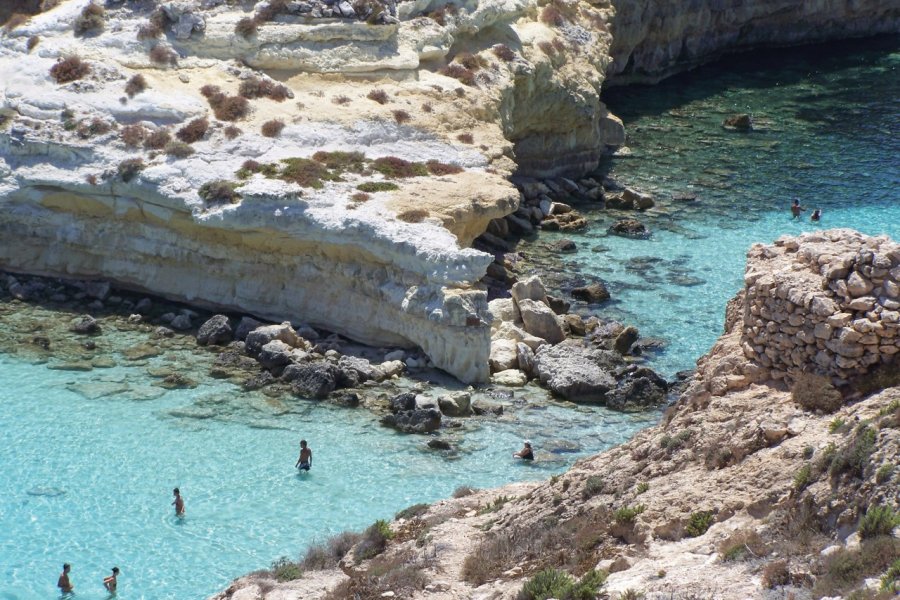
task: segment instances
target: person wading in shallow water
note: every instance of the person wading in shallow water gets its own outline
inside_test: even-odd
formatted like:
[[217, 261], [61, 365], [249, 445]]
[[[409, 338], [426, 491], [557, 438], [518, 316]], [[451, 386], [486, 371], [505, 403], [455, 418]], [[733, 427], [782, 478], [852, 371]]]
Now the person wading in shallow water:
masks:
[[69, 573], [71, 569], [70, 564], [66, 563], [63, 566], [63, 570], [58, 580], [57, 586], [61, 591], [64, 597], [74, 593], [74, 588], [69, 579]]
[[308, 448], [306, 440], [300, 440], [300, 454], [294, 467], [304, 471], [309, 471], [311, 467], [312, 452], [310, 448]]
[[109, 592], [111, 596], [115, 596], [117, 589], [117, 576], [119, 573], [118, 567], [112, 567], [112, 575], [104, 578], [103, 583], [105, 589]]
[[172, 503], [175, 507], [175, 512], [176, 516], [181, 517], [185, 516], [185, 509], [184, 502], [180, 494], [179, 488], [174, 488], [173, 492], [175, 499]]
[[799, 218], [802, 212], [806, 210], [805, 208], [800, 205], [799, 199], [794, 198], [791, 210], [793, 218]]
[[518, 452], [513, 454], [513, 458], [519, 458], [525, 460], [534, 460], [534, 456], [532, 448], [530, 441], [526, 440], [525, 439], [523, 448]]
[[811, 221], [815, 222], [819, 222], [821, 218], [821, 210], [817, 209], [815, 209], [811, 215]]

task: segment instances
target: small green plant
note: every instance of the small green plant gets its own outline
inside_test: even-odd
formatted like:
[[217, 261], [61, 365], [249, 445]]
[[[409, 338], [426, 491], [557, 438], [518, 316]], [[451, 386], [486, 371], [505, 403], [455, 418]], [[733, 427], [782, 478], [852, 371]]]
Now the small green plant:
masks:
[[615, 522], [619, 524], [630, 524], [634, 523], [638, 515], [642, 514], [647, 508], [643, 505], [639, 505], [632, 507], [623, 507], [616, 510], [613, 515]]
[[198, 195], [209, 205], [229, 203], [235, 203], [242, 197], [234, 190], [239, 184], [224, 180], [214, 180], [203, 184], [198, 191]]
[[418, 517], [424, 514], [428, 509], [430, 505], [425, 503], [419, 503], [410, 506], [402, 510], [395, 515], [395, 519], [410, 519]]
[[271, 568], [273, 574], [279, 582], [284, 582], [299, 579], [302, 577], [303, 573], [298, 563], [292, 562], [288, 557], [281, 557], [272, 563]]
[[900, 514], [896, 513], [891, 506], [883, 505], [875, 505], [868, 508], [865, 514], [860, 521], [859, 530], [860, 538], [865, 539], [872, 538], [881, 535], [890, 535], [894, 527], [900, 524]]
[[699, 511], [691, 514], [687, 525], [685, 531], [688, 537], [698, 537], [706, 533], [706, 532], [713, 523], [713, 513], [710, 511]]
[[479, 514], [485, 514], [490, 512], [494, 512], [498, 510], [508, 502], [512, 500], [512, 498], [506, 495], [502, 495], [495, 498], [493, 502], [486, 505], [479, 511]]
[[645, 482], [642, 482], [637, 485], [636, 492], [638, 495], [644, 493], [649, 490], [649, 483]]
[[317, 161], [311, 159], [301, 158], [290, 158], [280, 161], [285, 165], [277, 177], [289, 182], [295, 183], [303, 187], [310, 187], [314, 189], [320, 189], [324, 187], [323, 181], [334, 181], [339, 180], [338, 176], [331, 173], [324, 165]]
[[400, 187], [392, 182], [376, 181], [365, 182], [357, 186], [357, 189], [363, 192], [372, 193], [397, 190]]
[[883, 408], [878, 412], [879, 416], [887, 416], [892, 414], [900, 410], [900, 400], [894, 399], [889, 405]]
[[892, 476], [894, 468], [893, 464], [888, 463], [881, 466], [876, 473], [876, 483], [881, 484], [886, 482], [890, 480]]
[[804, 449], [802, 455], [805, 460], [808, 460], [812, 458], [815, 452], [815, 448], [811, 445], [807, 445]]
[[900, 592], [900, 559], [899, 557], [888, 569], [882, 578], [880, 587], [881, 591], [898, 593], [896, 592]]
[[366, 529], [358, 546], [355, 554], [358, 561], [369, 559], [382, 553], [386, 547], [388, 541], [393, 538], [393, 533], [388, 522], [384, 520], [378, 520]]
[[829, 469], [832, 476], [838, 476], [845, 473], [849, 473], [862, 479], [865, 475], [865, 470], [869, 463], [869, 459], [875, 448], [876, 434], [875, 430], [864, 424], [857, 427], [853, 440], [846, 446], [836, 453], [832, 459]]
[[554, 474], [556, 475], [552, 475], [550, 479], [550, 484], [553, 485], [557, 485], [555, 484], [559, 481], [560, 477], [558, 474]]
[[795, 475], [793, 481], [795, 490], [799, 492], [803, 490], [811, 484], [813, 480], [812, 473], [812, 468], [809, 463], [805, 463], [798, 471]]
[[641, 592], [632, 588], [629, 588], [619, 594], [617, 600], [640, 600], [646, 596]]
[[365, 155], [361, 152], [355, 152], [335, 151], [331, 152], [319, 151], [312, 155], [312, 159], [323, 164], [330, 170], [340, 173], [350, 172], [355, 173], [360, 173], [365, 170], [366, 162]]
[[556, 569], [550, 568], [537, 573], [525, 583], [518, 596], [519, 600], [546, 600], [550, 598], [561, 599], [567, 597], [573, 588], [575, 581], [571, 576], [564, 572]]
[[589, 476], [586, 481], [582, 494], [584, 499], [589, 499], [603, 492], [605, 482], [600, 476]]
[[843, 428], [846, 423], [845, 419], [839, 418], [834, 418], [829, 424], [828, 430], [831, 434], [838, 432], [842, 428]]
[[606, 581], [608, 575], [606, 571], [592, 569], [587, 572], [575, 583], [566, 599], [567, 600], [594, 600], [598, 594], [600, 589]]
[[405, 178], [421, 176], [426, 176], [429, 174], [426, 165], [422, 163], [407, 161], [398, 157], [388, 156], [375, 159], [372, 164], [372, 168], [386, 177], [393, 178]]

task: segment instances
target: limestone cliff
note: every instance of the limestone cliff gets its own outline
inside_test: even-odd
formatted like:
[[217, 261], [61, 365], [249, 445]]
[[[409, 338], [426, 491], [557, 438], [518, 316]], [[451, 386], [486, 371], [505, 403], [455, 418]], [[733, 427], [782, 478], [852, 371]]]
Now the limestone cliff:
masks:
[[[752, 250], [746, 287], [728, 307], [725, 333], [700, 363], [696, 377], [659, 425], [643, 431], [626, 444], [577, 463], [568, 472], [541, 483], [518, 484], [458, 497], [408, 511], [390, 525], [395, 535], [383, 554], [366, 560], [358, 547], [342, 557], [303, 563], [309, 571], [298, 581], [276, 584], [265, 571], [239, 580], [216, 599], [273, 599], [381, 597], [388, 592], [402, 598], [485, 598], [513, 600], [528, 580], [548, 567], [580, 577], [594, 568], [610, 573], [604, 584], [575, 597], [619, 597], [676, 598], [759, 599], [786, 596], [801, 598], [844, 597], [867, 588], [868, 597], [887, 598], [900, 586], [897, 487], [900, 452], [900, 374], [895, 353], [876, 351], [878, 359], [861, 370], [865, 375], [837, 392], [826, 380], [817, 388], [784, 386], [784, 379], [735, 382], [731, 389], [717, 389], [722, 366], [746, 362], [758, 362], [758, 355], [744, 356], [741, 339], [748, 327], [755, 327], [754, 289], [766, 275], [779, 279], [783, 289], [804, 289], [810, 278], [809, 257], [828, 256], [820, 265], [839, 264], [845, 254], [878, 246], [874, 259], [883, 259], [897, 247], [888, 240], [869, 238], [843, 229], [781, 241], [779, 246]], [[874, 347], [900, 347], [897, 329], [881, 316], [885, 342]], [[797, 370], [827, 372], [827, 368], [810, 357]], [[758, 261], [763, 253], [779, 257], [777, 264]], [[869, 267], [864, 261], [847, 267], [849, 274]], [[764, 343], [780, 349], [777, 332]], [[813, 319], [817, 307], [805, 306], [803, 314]], [[886, 273], [880, 285], [894, 281], [896, 276]], [[866, 317], [875, 325], [884, 311]], [[774, 268], [763, 276], [762, 264]]]
[[679, 0], [614, 0], [615, 16], [610, 25], [614, 40], [610, 52], [612, 59], [608, 73], [611, 84], [652, 83], [677, 72], [689, 69], [729, 52], [745, 51], [757, 48], [787, 46], [900, 31], [900, 3], [875, 0], [735, 0], [731, 1], [701, 0], [686, 2]]

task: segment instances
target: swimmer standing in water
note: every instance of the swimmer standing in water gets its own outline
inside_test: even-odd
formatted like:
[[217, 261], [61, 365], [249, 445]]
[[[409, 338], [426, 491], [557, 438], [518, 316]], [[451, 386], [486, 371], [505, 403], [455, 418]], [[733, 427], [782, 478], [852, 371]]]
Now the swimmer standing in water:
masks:
[[795, 198], [791, 207], [792, 215], [794, 219], [799, 218], [802, 212], [806, 210], [805, 208], [800, 205], [799, 199]]
[[118, 567], [112, 567], [112, 575], [104, 578], [103, 583], [105, 589], [109, 592], [111, 597], [116, 595], [117, 587], [117, 576], [119, 573]]
[[513, 454], [513, 458], [519, 458], [525, 460], [534, 460], [534, 456], [531, 444], [529, 440], [525, 440], [523, 448], [518, 452]]
[[300, 454], [294, 467], [302, 471], [309, 471], [311, 467], [312, 451], [307, 445], [307, 441], [305, 439], [300, 441]]
[[819, 222], [821, 218], [821, 210], [819, 209], [815, 209], [811, 215], [811, 221], [814, 222]]
[[176, 487], [173, 492], [175, 499], [172, 503], [175, 507], [175, 512], [176, 516], [180, 517], [184, 517], [185, 513], [185, 507], [184, 502], [180, 494], [180, 490]]
[[74, 594], [74, 587], [71, 583], [68, 575], [71, 569], [70, 563], [64, 563], [62, 573], [59, 577], [57, 586], [61, 591], [64, 597], [66, 598]]

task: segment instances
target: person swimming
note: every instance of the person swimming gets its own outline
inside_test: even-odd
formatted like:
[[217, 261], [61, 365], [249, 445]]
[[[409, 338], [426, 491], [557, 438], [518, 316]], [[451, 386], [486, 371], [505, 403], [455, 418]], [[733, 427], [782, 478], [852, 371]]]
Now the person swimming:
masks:
[[68, 563], [64, 563], [62, 574], [59, 576], [57, 586], [61, 591], [64, 596], [74, 593], [74, 587], [71, 583], [68, 575], [71, 569], [71, 565]]
[[111, 596], [115, 596], [117, 589], [117, 576], [119, 573], [118, 567], [112, 567], [112, 575], [104, 578], [103, 583], [105, 589], [109, 592]]
[[513, 454], [513, 458], [519, 458], [525, 460], [534, 460], [534, 456], [533, 451], [530, 440], [525, 440], [523, 448], [520, 451]]
[[185, 516], [185, 507], [183, 499], [180, 494], [180, 490], [177, 487], [173, 489], [173, 494], [175, 499], [172, 503], [175, 507], [175, 512], [176, 516], [181, 517]]
[[311, 467], [312, 451], [307, 445], [307, 440], [300, 440], [300, 453], [295, 467], [302, 471], [309, 471]]
[[791, 211], [794, 219], [799, 218], [800, 214], [806, 209], [800, 205], [799, 199], [795, 198], [791, 207]]
[[821, 210], [819, 209], [815, 209], [811, 215], [811, 221], [816, 222], [820, 221], [821, 217]]

